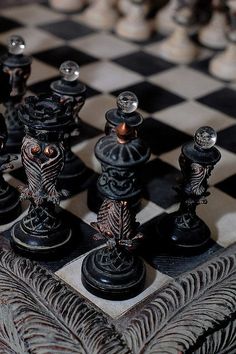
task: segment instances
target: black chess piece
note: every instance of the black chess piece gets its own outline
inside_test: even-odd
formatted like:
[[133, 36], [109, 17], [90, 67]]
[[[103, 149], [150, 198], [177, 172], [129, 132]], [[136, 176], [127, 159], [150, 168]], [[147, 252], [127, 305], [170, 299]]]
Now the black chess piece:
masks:
[[102, 165], [102, 173], [98, 180], [98, 188], [105, 198], [98, 214], [97, 223], [92, 224], [98, 232], [97, 236], [107, 239], [107, 245], [103, 248], [91, 252], [84, 260], [82, 266], [82, 281], [87, 290], [100, 297], [112, 300], [118, 300], [127, 299], [135, 296], [143, 290], [145, 279], [145, 266], [142, 260], [130, 252], [138, 241], [142, 238], [142, 234], [136, 231], [138, 226], [135, 220], [135, 214], [133, 209], [130, 205], [130, 200], [140, 194], [141, 188], [138, 178], [138, 171], [148, 159], [150, 154], [149, 150], [137, 136], [135, 130], [124, 122], [118, 126], [115, 133], [106, 136], [100, 139], [96, 145], [95, 150], [95, 155]]
[[68, 100], [70, 97], [73, 108], [74, 127], [73, 125], [71, 131], [65, 139], [65, 162], [64, 167], [58, 178], [58, 186], [59, 188], [68, 190], [69, 194], [72, 195], [87, 188], [92, 173], [80, 158], [71, 151], [71, 135], [75, 134], [79, 135], [80, 127], [81, 123], [79, 114], [85, 102], [86, 94], [86, 86], [79, 81], [79, 71], [80, 69], [78, 64], [72, 61], [65, 61], [60, 67], [60, 72], [63, 77], [59, 80], [52, 82], [51, 88], [54, 93], [60, 96], [61, 100]]
[[25, 42], [23, 38], [19, 36], [14, 35], [10, 37], [8, 44], [8, 54], [3, 56], [0, 60], [1, 62], [3, 72], [8, 75], [9, 82], [11, 91], [9, 97], [5, 98], [4, 102], [3, 102], [6, 109], [4, 113], [8, 134], [8, 139], [6, 145], [7, 151], [13, 153], [20, 153], [21, 148], [22, 140], [24, 136], [24, 128], [18, 117], [18, 110], [24, 96], [26, 92], [26, 83], [31, 71], [31, 65], [32, 59], [29, 57], [23, 54], [25, 47]]
[[21, 189], [21, 199], [30, 199], [30, 206], [27, 215], [20, 221], [15, 224], [11, 230], [11, 234], [12, 238], [11, 243], [13, 248], [17, 251], [35, 258], [44, 257], [54, 257], [65, 251], [66, 247], [70, 243], [72, 232], [70, 228], [62, 219], [56, 209], [60, 200], [60, 194], [57, 190], [56, 185], [58, 175], [63, 168], [64, 160], [64, 146], [63, 144], [64, 136], [70, 130], [72, 109], [71, 103], [66, 101], [61, 102], [58, 96], [50, 96], [45, 95], [38, 97], [31, 96], [25, 99], [25, 104], [20, 107], [19, 116], [25, 127], [26, 134], [23, 140], [22, 149], [22, 162], [25, 169], [28, 182], [27, 186]]
[[5, 154], [5, 146], [7, 139], [7, 131], [4, 119], [2, 115], [0, 115], [0, 225], [6, 224], [12, 221], [20, 215], [21, 211], [20, 197], [19, 192], [5, 181], [3, 177], [3, 171], [10, 168], [13, 168], [11, 162], [17, 158], [17, 157]]
[[[143, 121], [143, 118], [141, 114], [137, 112], [138, 104], [138, 99], [136, 95], [132, 92], [128, 91], [123, 91], [117, 98], [117, 107], [111, 109], [106, 112], [105, 117], [106, 118], [105, 133], [107, 135], [114, 133], [119, 124], [125, 122], [131, 127], [138, 130]], [[97, 187], [97, 176], [93, 180], [93, 182], [88, 189], [87, 198], [87, 202], [89, 209], [96, 213], [98, 212], [103, 202], [104, 197], [99, 191]], [[132, 205], [138, 210], [139, 201], [139, 197], [133, 199]]]
[[215, 165], [220, 159], [221, 155], [218, 149], [214, 146], [216, 142], [216, 132], [210, 127], [202, 127], [195, 132], [194, 142], [186, 143], [182, 148], [182, 152], [179, 158], [179, 162], [183, 176], [183, 181], [179, 192], [181, 201], [178, 211], [170, 214], [163, 218], [157, 226], [158, 232], [167, 243], [175, 249], [176, 248], [191, 253], [202, 249], [207, 246], [210, 240], [211, 233], [209, 228], [205, 223], [196, 213], [196, 209], [199, 204], [207, 204], [206, 198], [209, 194], [207, 181]]

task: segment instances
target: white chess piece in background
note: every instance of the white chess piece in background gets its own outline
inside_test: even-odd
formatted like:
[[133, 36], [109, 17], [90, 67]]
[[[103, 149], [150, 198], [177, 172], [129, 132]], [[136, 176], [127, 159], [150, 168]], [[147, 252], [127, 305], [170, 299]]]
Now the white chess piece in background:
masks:
[[67, 12], [71, 12], [78, 11], [86, 4], [86, 0], [49, 0], [49, 3], [52, 8], [58, 11]]
[[175, 28], [176, 24], [173, 20], [174, 13], [178, 6], [178, 0], [170, 0], [166, 6], [158, 11], [158, 12], [155, 19], [155, 24], [156, 30], [162, 34], [167, 35], [171, 33]]
[[105, 29], [104, 30], [113, 28], [118, 18], [118, 14], [117, 11], [114, 6], [115, 1], [113, 0], [93, 0], [90, 6], [86, 9], [84, 14], [83, 17], [84, 21], [89, 25], [95, 28], [101, 29]]

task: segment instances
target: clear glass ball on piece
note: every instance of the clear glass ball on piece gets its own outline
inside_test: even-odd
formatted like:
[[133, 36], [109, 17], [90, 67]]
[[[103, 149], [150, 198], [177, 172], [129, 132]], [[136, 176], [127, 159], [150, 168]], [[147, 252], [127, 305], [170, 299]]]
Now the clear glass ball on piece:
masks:
[[128, 113], [129, 114], [135, 112], [138, 107], [138, 99], [136, 95], [133, 92], [127, 91], [120, 93], [119, 96], [117, 98], [117, 105], [120, 110], [124, 113]]
[[209, 149], [213, 147], [216, 143], [217, 138], [217, 134], [215, 130], [212, 128], [208, 126], [206, 126], [199, 128], [196, 132], [194, 138], [195, 144], [202, 149]]
[[9, 38], [8, 43], [8, 49], [9, 53], [13, 54], [14, 55], [19, 55], [23, 53], [25, 48], [25, 42], [23, 38], [21, 36], [17, 35], [13, 35]]
[[59, 70], [64, 80], [72, 82], [78, 79], [79, 77], [80, 72], [80, 68], [78, 64], [76, 62], [72, 61], [66, 61], [62, 63]]

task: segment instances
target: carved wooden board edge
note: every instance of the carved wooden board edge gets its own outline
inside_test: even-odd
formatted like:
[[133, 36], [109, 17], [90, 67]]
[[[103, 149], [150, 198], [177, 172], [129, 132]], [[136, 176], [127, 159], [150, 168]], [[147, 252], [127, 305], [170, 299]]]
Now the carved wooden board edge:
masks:
[[[127, 325], [122, 329], [122, 320], [115, 326], [110, 318], [97, 310], [81, 296], [76, 293], [54, 275], [35, 263], [23, 258], [16, 256], [12, 252], [0, 251], [0, 354], [20, 353], [57, 354], [79, 353], [84, 354], [126, 354], [137, 353], [160, 354], [190, 353], [203, 354], [236, 353], [235, 345], [236, 337], [235, 325], [236, 301], [236, 245], [233, 245], [218, 256], [191, 272], [187, 273], [164, 287], [158, 292], [153, 300], [131, 318]], [[127, 314], [123, 324], [128, 322]]]

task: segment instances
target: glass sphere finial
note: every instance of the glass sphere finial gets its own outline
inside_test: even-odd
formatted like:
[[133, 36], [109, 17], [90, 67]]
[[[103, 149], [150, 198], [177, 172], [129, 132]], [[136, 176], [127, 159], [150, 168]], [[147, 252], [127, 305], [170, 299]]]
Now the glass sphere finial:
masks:
[[120, 93], [117, 99], [117, 105], [120, 110], [124, 113], [133, 113], [138, 107], [138, 99], [136, 95], [133, 92], [127, 91]]
[[13, 35], [9, 38], [8, 43], [8, 49], [9, 53], [13, 54], [14, 55], [19, 55], [23, 53], [25, 48], [25, 42], [23, 38], [21, 36], [17, 35]]
[[217, 135], [216, 131], [212, 128], [208, 126], [206, 126], [199, 128], [196, 132], [194, 138], [195, 144], [199, 147], [203, 149], [208, 149], [212, 148], [215, 144], [217, 139]]
[[59, 70], [64, 80], [67, 81], [71, 82], [77, 80], [79, 77], [80, 72], [80, 68], [78, 64], [76, 62], [72, 61], [66, 61], [62, 63]]

